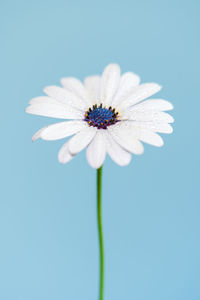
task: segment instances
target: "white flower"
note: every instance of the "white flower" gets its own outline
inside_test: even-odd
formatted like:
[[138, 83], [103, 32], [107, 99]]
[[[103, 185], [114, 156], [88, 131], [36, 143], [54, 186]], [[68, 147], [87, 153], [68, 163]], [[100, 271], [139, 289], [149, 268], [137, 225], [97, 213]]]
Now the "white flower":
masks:
[[30, 106], [25, 109], [27, 113], [55, 118], [65, 119], [66, 121], [50, 125], [39, 130], [33, 137], [33, 141], [39, 138], [46, 140], [56, 140], [65, 138], [73, 135], [73, 137], [66, 142], [59, 151], [58, 158], [61, 163], [68, 163], [74, 156], [87, 147], [86, 153], [89, 164], [94, 168], [99, 168], [103, 163], [107, 152], [113, 160], [121, 166], [129, 165], [131, 158], [131, 154], [142, 154], [144, 150], [141, 141], [159, 147], [163, 145], [163, 139], [156, 133], [172, 133], [173, 129], [169, 123], [173, 123], [173, 118], [165, 111], [173, 109], [172, 104], [165, 100], [161, 99], [151, 99], [143, 101], [159, 91], [162, 87], [155, 83], [148, 83], [140, 84], [140, 80], [139, 76], [131, 72], [127, 72], [120, 76], [120, 67], [116, 64], [110, 64], [104, 70], [102, 76], [90, 76], [84, 79], [84, 85], [78, 79], [70, 77], [61, 79], [63, 87], [53, 86], [49, 86], [44, 89], [46, 96], [42, 96], [34, 98], [30, 101]]

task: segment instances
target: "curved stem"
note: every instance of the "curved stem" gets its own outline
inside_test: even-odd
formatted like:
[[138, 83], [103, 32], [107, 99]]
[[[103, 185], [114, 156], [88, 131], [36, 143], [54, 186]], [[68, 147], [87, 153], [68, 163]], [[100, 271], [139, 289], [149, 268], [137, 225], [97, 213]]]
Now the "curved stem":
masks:
[[100, 264], [100, 272], [99, 291], [99, 300], [103, 300], [103, 296], [104, 280], [104, 253], [103, 240], [102, 221], [102, 168], [101, 166], [98, 170], [97, 168], [97, 212], [98, 226], [99, 242], [99, 246]]

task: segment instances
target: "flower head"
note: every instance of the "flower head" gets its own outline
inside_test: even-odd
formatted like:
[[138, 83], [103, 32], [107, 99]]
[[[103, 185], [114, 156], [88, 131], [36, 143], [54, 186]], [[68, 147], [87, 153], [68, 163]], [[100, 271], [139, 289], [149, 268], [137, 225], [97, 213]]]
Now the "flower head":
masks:
[[53, 86], [46, 87], [44, 91], [47, 96], [43, 96], [34, 98], [30, 101], [30, 106], [26, 107], [26, 112], [32, 114], [67, 120], [62, 122], [56, 123], [40, 129], [33, 137], [33, 142], [39, 138], [46, 140], [56, 140], [66, 138], [73, 135], [62, 147], [59, 152], [58, 158], [61, 163], [67, 163], [77, 154], [85, 148], [88, 162], [94, 168], [99, 168], [103, 163], [105, 159], [106, 153], [118, 164], [122, 166], [128, 165], [131, 160], [131, 154], [142, 154], [144, 150], [141, 141], [159, 147], [163, 145], [163, 139], [156, 133], [172, 133], [173, 129], [169, 123], [173, 123], [173, 118], [166, 111], [173, 109], [172, 103], [162, 99], [151, 99], [145, 100], [161, 90], [161, 86], [155, 83], [150, 83], [140, 84], [140, 80], [139, 76], [131, 72], [127, 72], [120, 76], [120, 67], [116, 64], [110, 64], [104, 70], [102, 76], [90, 76], [84, 79], [84, 83], [75, 78], [63, 78], [61, 81], [63, 87]]

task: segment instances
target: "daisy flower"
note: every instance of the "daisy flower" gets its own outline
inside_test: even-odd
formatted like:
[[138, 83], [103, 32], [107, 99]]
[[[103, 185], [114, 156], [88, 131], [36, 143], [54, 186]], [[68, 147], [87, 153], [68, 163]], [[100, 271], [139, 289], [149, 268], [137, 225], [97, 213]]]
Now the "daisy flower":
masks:
[[71, 77], [62, 79], [61, 83], [63, 87], [53, 86], [49, 86], [44, 89], [46, 96], [42, 96], [34, 98], [30, 101], [30, 106], [25, 109], [27, 113], [60, 119], [64, 119], [64, 121], [47, 126], [36, 132], [32, 139], [34, 141], [40, 138], [46, 140], [56, 140], [65, 138], [72, 136], [61, 148], [58, 155], [59, 161], [64, 164], [68, 162], [76, 155], [85, 148], [87, 159], [90, 165], [97, 170], [97, 212], [99, 243], [100, 270], [99, 287], [99, 300], [103, 300], [104, 290], [104, 253], [102, 223], [102, 167], [107, 153], [117, 165], [124, 166], [130, 163], [132, 154], [140, 155], [144, 152], [143, 142], [159, 147], [163, 145], [163, 141], [158, 133], [172, 133], [173, 129], [169, 123], [173, 123], [173, 117], [165, 112], [174, 108], [171, 103], [162, 99], [147, 99], [161, 90], [161, 86], [155, 83], [148, 83], [140, 84], [140, 77], [132, 72], [127, 72], [120, 76], [120, 67], [116, 64], [110, 64], [104, 70], [102, 76], [90, 76], [84, 79], [84, 83], [77, 79]]
[[88, 162], [92, 167], [98, 169], [103, 165], [107, 153], [114, 162], [121, 166], [129, 165], [132, 154], [139, 155], [143, 153], [144, 149], [142, 142], [146, 143], [159, 147], [163, 145], [163, 140], [158, 133], [172, 133], [173, 129], [169, 123], [173, 123], [173, 117], [165, 112], [174, 108], [171, 103], [162, 99], [147, 99], [161, 90], [161, 86], [156, 83], [146, 83], [140, 84], [140, 77], [132, 72], [126, 72], [120, 76], [120, 67], [116, 64], [109, 64], [104, 70], [102, 76], [90, 76], [85, 78], [84, 83], [77, 79], [72, 77], [63, 78], [61, 81], [62, 87], [56, 86], [48, 86], [43, 90], [46, 95], [34, 98], [30, 101], [30, 105], [26, 109], [26, 113], [59, 119], [63, 119], [64, 121], [47, 126], [39, 130], [32, 138], [34, 141], [40, 138], [44, 140], [55, 140], [62, 139], [72, 136], [61, 148], [58, 155], [58, 160], [64, 164], [68, 162], [81, 151], [86, 147], [86, 154]]

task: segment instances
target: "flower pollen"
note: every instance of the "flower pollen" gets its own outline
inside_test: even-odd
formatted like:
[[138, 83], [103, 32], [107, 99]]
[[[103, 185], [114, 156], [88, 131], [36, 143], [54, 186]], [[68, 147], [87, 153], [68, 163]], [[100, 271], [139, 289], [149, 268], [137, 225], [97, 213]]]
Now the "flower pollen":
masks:
[[107, 129], [107, 127], [114, 124], [120, 120], [118, 118], [119, 114], [119, 113], [114, 110], [116, 109], [111, 107], [111, 106], [108, 108], [102, 106], [102, 104], [101, 103], [98, 107], [96, 103], [91, 109], [91, 107], [86, 111], [84, 120], [89, 124], [89, 126], [97, 127], [99, 129]]

